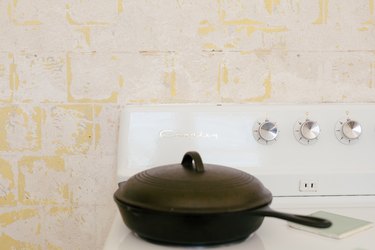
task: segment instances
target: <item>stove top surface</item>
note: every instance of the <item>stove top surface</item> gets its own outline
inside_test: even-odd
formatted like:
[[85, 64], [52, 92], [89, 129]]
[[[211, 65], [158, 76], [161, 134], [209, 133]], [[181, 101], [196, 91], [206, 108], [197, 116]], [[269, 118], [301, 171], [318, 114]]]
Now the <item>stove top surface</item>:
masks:
[[[104, 246], [104, 250], [137, 250], [141, 249], [148, 250], [203, 249], [217, 249], [240, 250], [250, 249], [257, 250], [301, 249], [308, 250], [325, 249], [356, 250], [371, 250], [375, 245], [375, 226], [342, 239], [335, 239], [291, 228], [285, 221], [272, 218], [266, 218], [260, 228], [252, 235], [244, 241], [222, 245], [205, 247], [199, 246], [194, 247], [157, 245], [146, 241], [133, 234], [124, 224], [119, 214], [117, 214], [114, 220], [111, 231]], [[315, 198], [315, 201], [304, 201], [303, 198], [275, 198], [272, 207], [276, 208], [285, 212], [301, 214], [309, 214], [320, 210], [370, 221], [375, 223], [375, 197], [354, 197], [351, 201], [347, 198], [335, 197], [326, 197], [324, 198]]]

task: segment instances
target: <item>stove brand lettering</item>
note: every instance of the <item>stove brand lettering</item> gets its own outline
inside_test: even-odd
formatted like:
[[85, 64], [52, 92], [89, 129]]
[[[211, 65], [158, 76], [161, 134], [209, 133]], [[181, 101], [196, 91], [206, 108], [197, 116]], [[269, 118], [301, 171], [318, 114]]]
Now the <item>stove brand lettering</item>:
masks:
[[200, 131], [201, 132], [186, 132], [171, 130], [161, 130], [159, 133], [159, 137], [162, 138], [177, 138], [175, 137], [182, 138], [207, 138], [218, 139], [218, 134], [216, 133], [208, 133]]

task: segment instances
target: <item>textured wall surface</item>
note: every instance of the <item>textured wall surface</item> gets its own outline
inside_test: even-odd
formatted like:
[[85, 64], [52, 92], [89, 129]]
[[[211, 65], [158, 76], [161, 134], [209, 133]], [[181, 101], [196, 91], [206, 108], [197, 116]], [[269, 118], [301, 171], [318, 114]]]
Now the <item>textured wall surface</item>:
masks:
[[237, 0], [228, 1], [220, 0], [105, 0], [69, 0], [61, 1], [39, 0], [0, 0], [0, 249], [101, 249], [115, 210], [112, 194], [115, 189], [116, 141], [120, 105], [130, 103], [209, 102], [375, 102], [375, 0], [259, 0], [255, 1]]

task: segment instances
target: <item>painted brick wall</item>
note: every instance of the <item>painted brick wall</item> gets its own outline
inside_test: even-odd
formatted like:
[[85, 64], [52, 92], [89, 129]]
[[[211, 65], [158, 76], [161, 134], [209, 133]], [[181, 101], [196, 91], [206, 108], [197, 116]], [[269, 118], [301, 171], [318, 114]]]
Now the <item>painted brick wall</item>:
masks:
[[120, 106], [129, 103], [215, 102], [309, 102], [375, 102], [375, 0], [231, 0], [161, 0], [157, 1], [143, 0], [69, 0], [61, 1], [39, 0], [0, 0], [0, 249], [101, 249], [115, 210], [112, 194], [115, 188], [116, 139]]

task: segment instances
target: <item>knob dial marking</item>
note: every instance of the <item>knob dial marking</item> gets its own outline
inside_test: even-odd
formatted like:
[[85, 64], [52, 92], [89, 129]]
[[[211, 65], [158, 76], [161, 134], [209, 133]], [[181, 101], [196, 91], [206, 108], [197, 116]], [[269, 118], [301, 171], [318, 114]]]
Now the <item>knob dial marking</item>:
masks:
[[277, 137], [278, 137], [279, 131], [275, 122], [270, 121], [267, 119], [263, 122], [258, 122], [254, 125], [253, 132], [254, 137], [257, 141], [258, 142], [262, 144], [270, 144], [276, 141]]

